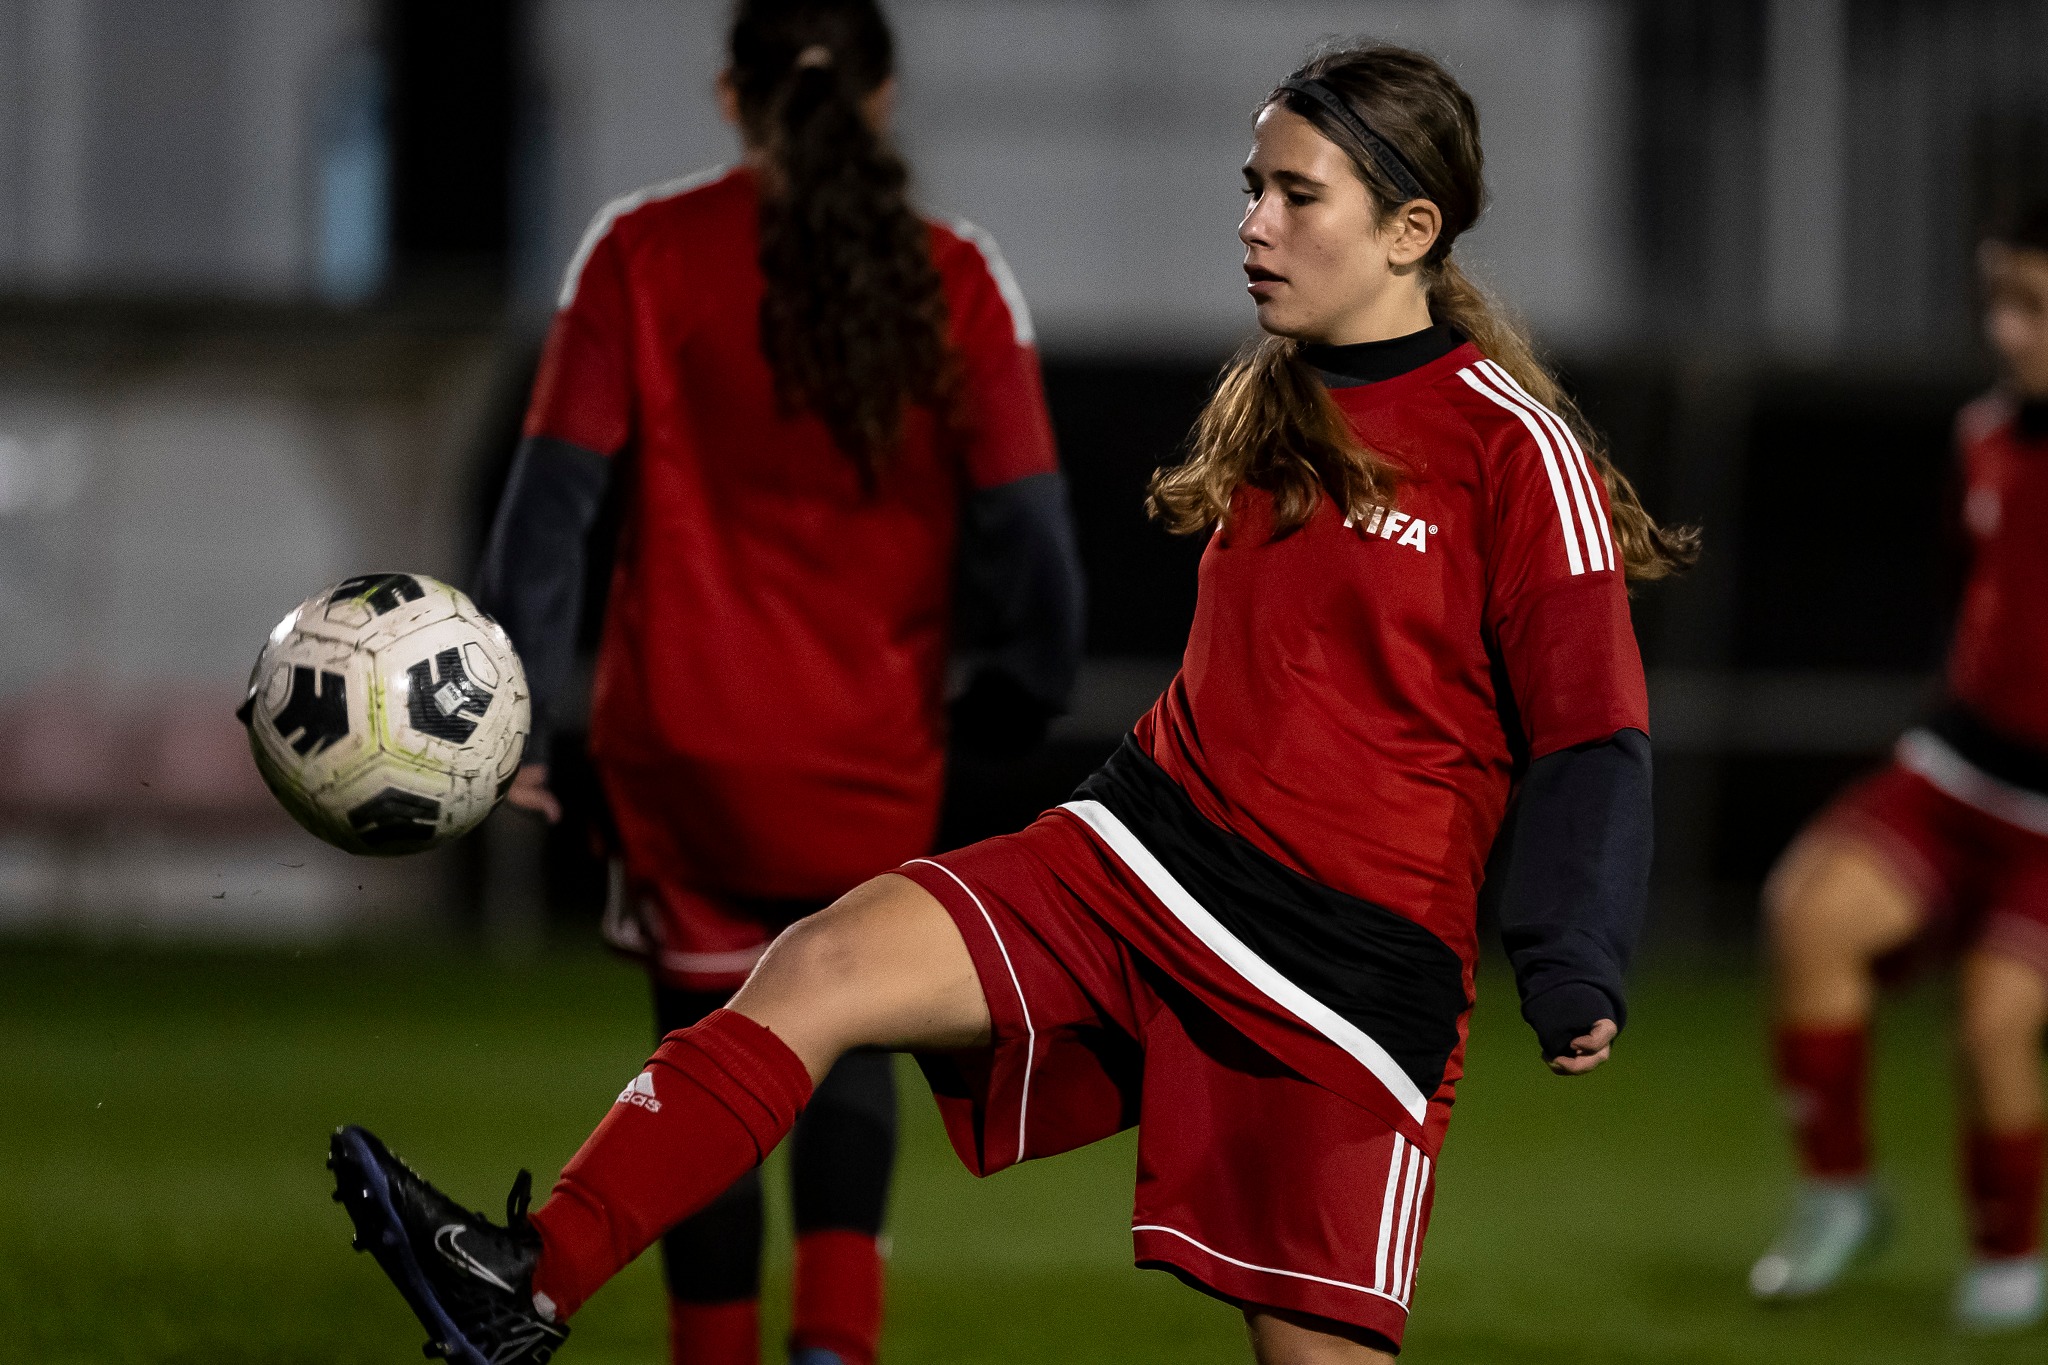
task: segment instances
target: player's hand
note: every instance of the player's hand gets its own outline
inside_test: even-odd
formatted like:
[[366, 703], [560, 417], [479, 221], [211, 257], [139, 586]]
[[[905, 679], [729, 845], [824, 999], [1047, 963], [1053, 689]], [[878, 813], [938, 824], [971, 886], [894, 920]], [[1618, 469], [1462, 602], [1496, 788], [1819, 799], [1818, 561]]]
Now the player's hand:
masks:
[[523, 765], [518, 771], [512, 785], [504, 797], [505, 804], [539, 815], [550, 825], [561, 821], [563, 811], [560, 802], [547, 786], [549, 766], [541, 763]]
[[1597, 1022], [1587, 1034], [1572, 1040], [1572, 1055], [1550, 1058], [1547, 1064], [1554, 1073], [1565, 1076], [1583, 1075], [1590, 1072], [1610, 1057], [1612, 1042], [1619, 1032], [1618, 1027], [1612, 1020], [1602, 1019]]

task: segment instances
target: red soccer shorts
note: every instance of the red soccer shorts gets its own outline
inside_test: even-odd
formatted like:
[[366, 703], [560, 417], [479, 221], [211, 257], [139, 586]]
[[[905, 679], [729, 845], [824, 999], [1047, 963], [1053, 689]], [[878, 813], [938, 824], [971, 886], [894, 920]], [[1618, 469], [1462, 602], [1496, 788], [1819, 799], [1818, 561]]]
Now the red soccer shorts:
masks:
[[[732, 830], [706, 830], [701, 808], [717, 805], [717, 798], [691, 789], [675, 771], [607, 765], [600, 768], [618, 848], [604, 920], [604, 937], [615, 949], [645, 961], [664, 986], [702, 992], [737, 990], [772, 940], [793, 921], [818, 909], [862, 879], [886, 869], [887, 864], [846, 875], [842, 885], [815, 878], [816, 894], [745, 896], [717, 889], [702, 845], [723, 838], [728, 860], [743, 872], [752, 861], [772, 861], [764, 851], [739, 848], [743, 841]], [[767, 883], [778, 869], [758, 874], [760, 883]]]
[[1927, 920], [1919, 939], [1887, 964], [1889, 977], [1961, 947], [1984, 947], [2025, 962], [2048, 978], [2048, 838], [1996, 817], [1946, 793], [1920, 774], [1894, 763], [1846, 790], [1817, 818], [1815, 831], [1850, 836], [1879, 854], [1918, 896]]
[[[1166, 1270], [1231, 1303], [1311, 1314], [1401, 1341], [1434, 1192], [1434, 1160], [1380, 1116], [1284, 1066], [1139, 953], [1097, 913], [1114, 897], [1140, 894], [1114, 874], [1078, 819], [1053, 811], [1022, 832], [898, 868], [947, 908], [973, 957], [994, 1022], [989, 1048], [922, 1059], [958, 1156], [977, 1175], [1073, 1149], [1137, 1124], [1140, 1146], [1132, 1236], [1138, 1265]], [[1427, 1138], [1437, 1146], [1448, 1111], [1433, 1104]]]

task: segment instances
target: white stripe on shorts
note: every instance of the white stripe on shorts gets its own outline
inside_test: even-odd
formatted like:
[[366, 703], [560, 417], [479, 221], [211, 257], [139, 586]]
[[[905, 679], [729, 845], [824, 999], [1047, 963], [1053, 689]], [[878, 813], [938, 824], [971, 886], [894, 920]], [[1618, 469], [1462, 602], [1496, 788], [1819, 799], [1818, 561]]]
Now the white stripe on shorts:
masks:
[[1406, 1298], [1404, 1284], [1412, 1212], [1418, 1203], [1417, 1179], [1422, 1161], [1422, 1153], [1411, 1148], [1403, 1181], [1399, 1215], [1392, 1259], [1392, 1282], [1388, 1288], [1395, 1298], [1404, 1302]]
[[954, 881], [976, 906], [996, 943], [1015, 990], [1026, 1031], [1026, 1054], [1020, 1095], [1016, 1150], [1016, 1162], [1024, 1162], [1029, 1092], [1035, 1056], [1035, 1031], [1021, 983], [1009, 954], [992, 917], [979, 897], [967, 884], [947, 867], [929, 859], [914, 859], [910, 862], [932, 866]]
[[1426, 1119], [1427, 1096], [1376, 1040], [1282, 974], [1224, 926], [1185, 890], [1133, 833], [1105, 806], [1093, 800], [1076, 800], [1060, 807], [1083, 821], [1190, 932], [1254, 988], [1353, 1057], [1388, 1090], [1418, 1125]]
[[1425, 1199], [1433, 1171], [1433, 1164], [1430, 1158], [1418, 1150], [1417, 1155], [1420, 1165], [1408, 1239], [1408, 1252], [1399, 1291], [1399, 1297], [1404, 1305], [1411, 1300], [1422, 1238]]
[[1394, 1136], [1382, 1206], [1375, 1263], [1375, 1286], [1384, 1292], [1388, 1287], [1388, 1271], [1390, 1244], [1393, 1231], [1395, 1196], [1403, 1166], [1404, 1158], [1409, 1145], [1406, 1139], [1398, 1133]]
[[1305, 1281], [1353, 1291], [1386, 1299], [1405, 1309], [1406, 1305], [1393, 1295], [1379, 1289], [1308, 1273], [1260, 1265], [1229, 1256], [1210, 1247], [1184, 1232], [1164, 1225], [1145, 1224], [1133, 1226], [1132, 1232], [1158, 1232], [1178, 1238], [1217, 1260], [1243, 1269]]

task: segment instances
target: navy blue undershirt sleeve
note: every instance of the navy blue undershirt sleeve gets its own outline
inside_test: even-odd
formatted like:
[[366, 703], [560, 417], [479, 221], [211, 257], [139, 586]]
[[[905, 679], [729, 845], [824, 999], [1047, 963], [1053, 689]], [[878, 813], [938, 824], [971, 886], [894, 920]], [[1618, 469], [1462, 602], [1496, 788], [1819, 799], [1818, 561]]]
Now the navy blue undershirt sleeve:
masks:
[[1084, 587], [1064, 474], [1049, 471], [970, 493], [964, 508], [960, 557], [959, 640], [972, 662], [969, 683], [951, 707], [952, 743], [967, 751], [990, 757], [1017, 757], [1037, 746], [1051, 718], [1066, 711], [1078, 669], [1084, 631]]
[[1587, 1033], [1600, 1018], [1626, 1024], [1624, 975], [1637, 944], [1646, 908], [1652, 847], [1651, 752], [1647, 735], [1628, 727], [1608, 739], [1549, 754], [1530, 764], [1496, 842], [1489, 866], [1489, 897], [1497, 906], [1503, 942], [1517, 977], [1524, 1015], [1547, 1058], [1570, 1055], [1572, 1040]]
[[560, 714], [575, 666], [578, 617], [582, 603], [588, 540], [612, 476], [613, 461], [600, 454], [550, 437], [529, 437], [518, 450], [486, 548], [478, 579], [477, 603], [504, 627], [521, 657], [532, 697], [532, 729], [525, 752], [527, 763], [546, 762], [553, 728], [564, 719]]

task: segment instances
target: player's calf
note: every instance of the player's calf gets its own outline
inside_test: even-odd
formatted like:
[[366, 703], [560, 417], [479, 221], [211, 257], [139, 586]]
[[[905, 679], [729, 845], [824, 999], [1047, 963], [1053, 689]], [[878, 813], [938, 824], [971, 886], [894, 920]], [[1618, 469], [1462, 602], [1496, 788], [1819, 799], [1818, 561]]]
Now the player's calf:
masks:
[[1953, 1308], [1959, 1325], [1972, 1332], [2014, 1331], [2040, 1322], [2048, 1308], [2041, 1252], [2040, 1204], [2048, 1155], [2048, 1129], [2044, 1129], [2040, 1037], [2048, 1016], [2048, 980], [2028, 962], [1996, 951], [1978, 950], [1964, 963], [1959, 1034], [1970, 1128], [1964, 1143], [1964, 1181], [1970, 1219], [1973, 1259], [1959, 1279]]

